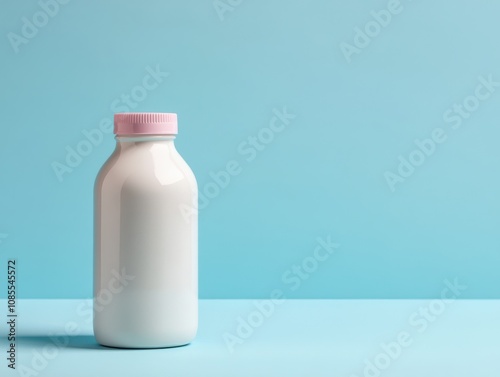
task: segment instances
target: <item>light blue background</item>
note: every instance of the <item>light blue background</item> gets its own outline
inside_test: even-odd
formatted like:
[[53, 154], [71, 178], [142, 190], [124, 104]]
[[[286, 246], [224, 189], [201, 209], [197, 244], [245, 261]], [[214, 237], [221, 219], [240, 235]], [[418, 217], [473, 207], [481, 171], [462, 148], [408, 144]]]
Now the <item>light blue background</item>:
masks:
[[[353, 43], [355, 27], [363, 28], [372, 18], [369, 11], [385, 9], [388, 1], [244, 1], [219, 17], [211, 1], [72, 1], [67, 4], [16, 54], [7, 37], [9, 32], [20, 34], [23, 16], [30, 19], [41, 7], [34, 1], [4, 3], [1, 11], [0, 75], [1, 79], [0, 198], [0, 287], [5, 287], [6, 259], [18, 259], [19, 296], [27, 298], [90, 297], [92, 293], [92, 190], [95, 174], [115, 147], [111, 133], [60, 183], [50, 165], [55, 161], [64, 163], [67, 145], [73, 148], [83, 139], [82, 130], [96, 129], [103, 118], [112, 118], [111, 103], [141, 82], [149, 65], [171, 74], [133, 110], [177, 112], [181, 123], [177, 147], [194, 171], [201, 189], [212, 180], [209, 173], [221, 170], [230, 159], [239, 161], [243, 170], [200, 214], [200, 297], [205, 298], [267, 298], [273, 289], [283, 287], [282, 274], [311, 254], [319, 237], [329, 236], [341, 245], [337, 253], [321, 265], [296, 291], [289, 291], [288, 298], [437, 298], [445, 279], [458, 278], [469, 286], [462, 298], [500, 298], [500, 197], [500, 118], [500, 90], [494, 93], [456, 130], [442, 120], [444, 111], [475, 92], [479, 76], [500, 80], [500, 51], [497, 47], [500, 5], [497, 1], [401, 1], [403, 10], [348, 64], [339, 46], [342, 42]], [[384, 179], [385, 171], [396, 171], [399, 155], [407, 156], [415, 149], [414, 140], [428, 138], [436, 127], [442, 127], [449, 138], [393, 193]], [[274, 110], [284, 108], [297, 116], [251, 163], [237, 152], [238, 145], [270, 123]]]

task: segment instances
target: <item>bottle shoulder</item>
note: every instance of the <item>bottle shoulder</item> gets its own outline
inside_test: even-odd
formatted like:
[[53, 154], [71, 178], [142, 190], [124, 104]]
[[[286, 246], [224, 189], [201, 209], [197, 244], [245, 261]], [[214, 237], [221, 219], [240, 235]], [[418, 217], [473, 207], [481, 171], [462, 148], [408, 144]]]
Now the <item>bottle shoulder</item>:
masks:
[[174, 148], [167, 148], [157, 147], [153, 145], [149, 148], [133, 148], [125, 150], [115, 150], [102, 167], [99, 172], [96, 179], [95, 186], [96, 190], [101, 190], [106, 186], [118, 187], [122, 188], [127, 187], [133, 187], [145, 190], [156, 190], [165, 188], [171, 186], [181, 186], [193, 190], [197, 190], [197, 186], [196, 179], [192, 170], [186, 162]]

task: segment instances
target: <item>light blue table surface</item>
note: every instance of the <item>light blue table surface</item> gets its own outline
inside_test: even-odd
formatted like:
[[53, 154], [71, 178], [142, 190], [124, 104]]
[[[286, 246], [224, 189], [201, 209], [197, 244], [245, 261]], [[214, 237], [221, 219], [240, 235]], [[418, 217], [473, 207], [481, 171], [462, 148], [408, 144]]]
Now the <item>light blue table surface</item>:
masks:
[[[0, 300], [3, 315], [2, 326], [0, 376], [48, 376], [52, 377], [109, 376], [325, 376], [333, 377], [340, 376], [462, 377], [500, 377], [500, 301], [465, 300], [446, 302], [433, 300], [286, 300], [271, 307], [267, 301], [268, 316], [258, 314], [255, 300], [201, 300], [199, 331], [196, 340], [188, 346], [169, 349], [141, 350], [110, 349], [97, 345], [92, 335], [91, 300], [20, 300], [17, 304], [17, 318], [16, 371], [7, 368], [7, 302]], [[231, 347], [224, 338], [236, 339], [238, 322], [252, 320], [253, 327]]]

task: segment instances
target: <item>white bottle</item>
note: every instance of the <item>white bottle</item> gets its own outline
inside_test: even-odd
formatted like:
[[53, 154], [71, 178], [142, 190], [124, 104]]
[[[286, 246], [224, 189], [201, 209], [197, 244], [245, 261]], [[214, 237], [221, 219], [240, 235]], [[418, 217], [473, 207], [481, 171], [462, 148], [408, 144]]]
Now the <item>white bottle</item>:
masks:
[[191, 342], [196, 335], [198, 319], [198, 240], [197, 185], [193, 172], [175, 149], [174, 140], [177, 133], [177, 115], [169, 113], [115, 113], [114, 126], [117, 143], [115, 151], [101, 169], [95, 182], [94, 225], [94, 333], [97, 341], [102, 345], [127, 348], [153, 348], [179, 346]]

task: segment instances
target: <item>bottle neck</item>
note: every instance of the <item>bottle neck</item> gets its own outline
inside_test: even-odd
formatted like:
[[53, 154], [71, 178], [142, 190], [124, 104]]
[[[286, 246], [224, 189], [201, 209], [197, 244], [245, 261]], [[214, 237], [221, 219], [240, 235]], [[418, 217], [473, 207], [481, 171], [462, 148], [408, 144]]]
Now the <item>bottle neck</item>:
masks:
[[116, 135], [115, 137], [117, 144], [117, 148], [122, 151], [132, 148], [141, 147], [147, 147], [159, 144], [168, 146], [173, 148], [174, 146], [175, 135]]

